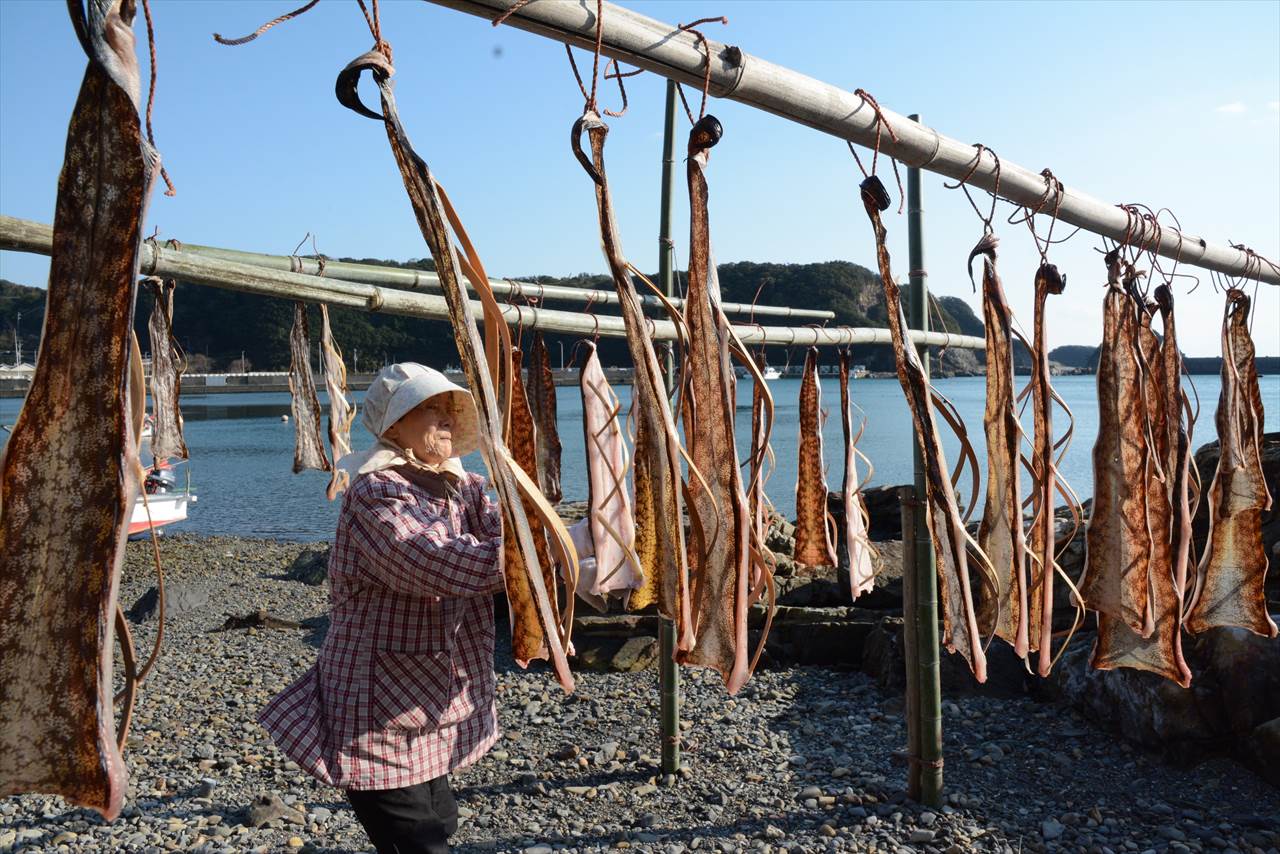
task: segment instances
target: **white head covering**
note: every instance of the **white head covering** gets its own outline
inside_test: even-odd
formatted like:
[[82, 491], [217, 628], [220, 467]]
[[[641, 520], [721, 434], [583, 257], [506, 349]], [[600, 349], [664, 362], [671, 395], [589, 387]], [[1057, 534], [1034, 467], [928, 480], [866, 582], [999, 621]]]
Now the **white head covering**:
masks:
[[361, 422], [377, 440], [371, 449], [346, 455], [338, 461], [338, 467], [350, 473], [352, 479], [360, 475], [410, 462], [406, 451], [383, 436], [387, 430], [405, 415], [424, 401], [440, 395], [452, 395], [455, 414], [451, 432], [453, 457], [438, 466], [424, 466], [462, 477], [463, 471], [459, 458], [476, 450], [479, 445], [479, 423], [473, 400], [469, 391], [449, 381], [443, 373], [416, 363], [407, 362], [385, 366], [378, 372], [366, 393], [361, 410]]

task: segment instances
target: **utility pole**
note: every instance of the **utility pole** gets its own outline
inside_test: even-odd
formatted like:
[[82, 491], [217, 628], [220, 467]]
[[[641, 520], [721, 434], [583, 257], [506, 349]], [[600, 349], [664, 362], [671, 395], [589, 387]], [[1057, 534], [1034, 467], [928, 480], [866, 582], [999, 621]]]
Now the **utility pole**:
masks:
[[16, 314], [16, 321], [14, 329], [15, 353], [15, 360], [14, 364], [15, 368], [22, 364], [21, 352], [20, 333], [21, 311]]

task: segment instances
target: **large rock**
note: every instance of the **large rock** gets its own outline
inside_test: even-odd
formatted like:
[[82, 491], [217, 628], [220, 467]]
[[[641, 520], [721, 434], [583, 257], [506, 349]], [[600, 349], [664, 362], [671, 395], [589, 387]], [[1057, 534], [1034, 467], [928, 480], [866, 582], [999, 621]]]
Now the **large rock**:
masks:
[[327, 577], [330, 548], [328, 543], [309, 544], [303, 549], [286, 570], [284, 574], [285, 579], [315, 586], [323, 584]]
[[[1270, 562], [1266, 582], [1268, 598], [1272, 603], [1280, 603], [1280, 432], [1264, 433], [1261, 454], [1264, 478], [1273, 500], [1271, 510], [1263, 512], [1261, 519], [1263, 545]], [[1206, 497], [1217, 467], [1220, 455], [1219, 443], [1215, 441], [1199, 448], [1195, 455], [1195, 463]], [[1208, 500], [1201, 500], [1192, 524], [1197, 551], [1202, 549], [1208, 532]], [[1213, 431], [1212, 421], [1202, 416], [1201, 430]]]
[[1228, 752], [1250, 761], [1250, 742], [1259, 727], [1280, 716], [1280, 640], [1264, 638], [1242, 629], [1220, 627], [1196, 636], [1184, 636], [1184, 655], [1193, 674], [1193, 685], [1187, 689], [1154, 674], [1128, 669], [1100, 671], [1089, 668], [1093, 634], [1077, 639], [1059, 662], [1050, 681], [1056, 692], [1091, 718], [1142, 745], [1163, 750], [1174, 757], [1191, 760], [1213, 753]]
[[[944, 695], [976, 693], [992, 696], [1017, 696], [1027, 693], [1030, 687], [1024, 664], [1007, 644], [995, 642], [987, 650], [988, 679], [984, 684], [977, 683], [965, 659], [957, 653], [951, 655], [940, 644], [940, 677]], [[900, 616], [883, 617], [865, 638], [860, 666], [862, 671], [874, 678], [882, 689], [891, 693], [903, 693], [905, 686], [905, 663], [904, 622]]]
[[[204, 587], [171, 581], [165, 584], [165, 614], [167, 619], [205, 611], [209, 603], [209, 592]], [[159, 596], [157, 587], [152, 586], [125, 612], [129, 620], [135, 623], [141, 623], [155, 619], [158, 613]]]

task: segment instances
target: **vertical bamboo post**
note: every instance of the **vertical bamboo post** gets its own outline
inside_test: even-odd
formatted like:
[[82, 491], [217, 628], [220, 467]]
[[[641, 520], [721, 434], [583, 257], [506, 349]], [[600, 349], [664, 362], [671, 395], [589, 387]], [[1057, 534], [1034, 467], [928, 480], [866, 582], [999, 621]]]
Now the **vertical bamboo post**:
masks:
[[[674, 621], [659, 617], [659, 673], [660, 707], [661, 770], [664, 775], [676, 774], [681, 764], [679, 717], [680, 712], [679, 673], [674, 658], [676, 642], [676, 627]], [[659, 242], [659, 272], [660, 282], [667, 296], [674, 296], [672, 221], [675, 176], [674, 171], [675, 135], [677, 120], [677, 102], [676, 84], [668, 79], [666, 88]], [[670, 349], [664, 363], [664, 374], [669, 389], [673, 382], [674, 366]]]
[[[920, 780], [920, 802], [930, 806], [940, 806], [943, 783], [942, 764], [941, 697], [935, 556], [928, 525], [924, 463], [918, 440], [913, 446], [914, 489], [917, 504], [914, 520], [916, 643], [919, 716], [917, 723], [920, 739], [918, 764]], [[910, 166], [907, 178], [911, 328], [928, 330], [928, 296], [923, 243], [921, 169]], [[927, 376], [930, 368], [927, 345], [917, 349]], [[912, 114], [910, 120], [920, 122], [920, 114]]]
[[905, 692], [908, 746], [907, 797], [918, 802], [921, 795], [920, 766], [919, 761], [921, 740], [918, 665], [918, 643], [917, 606], [915, 572], [916, 565], [915, 516], [917, 507], [914, 486], [901, 486], [898, 490], [901, 511], [903, 592], [903, 649], [905, 665]]

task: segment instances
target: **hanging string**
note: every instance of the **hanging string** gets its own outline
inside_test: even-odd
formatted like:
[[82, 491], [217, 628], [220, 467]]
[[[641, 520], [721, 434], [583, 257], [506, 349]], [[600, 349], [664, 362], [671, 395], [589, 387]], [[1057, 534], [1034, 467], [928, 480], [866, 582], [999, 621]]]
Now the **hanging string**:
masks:
[[268, 30], [278, 25], [301, 15], [316, 6], [319, 0], [311, 0], [303, 6], [264, 24], [249, 35], [233, 39], [227, 39], [217, 33], [213, 33], [213, 37], [218, 43], [228, 46], [238, 46], [252, 41]]
[[[146, 26], [150, 58], [150, 76], [148, 97], [145, 116], [145, 120], [148, 142], [154, 149], [156, 146], [152, 123], [152, 116], [158, 72], [157, 67], [156, 41], [149, 0], [143, 0], [142, 4]], [[162, 161], [160, 174], [167, 187], [164, 195], [170, 197], [176, 196], [176, 190]]]
[[597, 106], [597, 93], [599, 73], [599, 63], [602, 47], [602, 26], [603, 0], [597, 0], [596, 9], [595, 44], [594, 43], [592, 78], [590, 91], [588, 92], [573, 56], [571, 45], [566, 43], [565, 48], [575, 79], [584, 98], [585, 104], [585, 111], [595, 111]]
[[499, 26], [514, 14], [528, 4], [532, 0], [518, 0], [514, 4], [496, 18], [491, 21], [492, 25], [495, 27]]
[[[948, 184], [944, 182], [944, 187], [948, 189], [961, 189], [976, 214], [984, 222], [984, 232], [988, 234], [994, 233], [993, 224], [1000, 187], [1002, 166], [999, 158], [995, 151], [982, 143], [973, 143], [976, 153], [972, 164], [964, 176], [955, 184]], [[995, 166], [994, 177], [995, 175], [994, 188], [991, 192], [991, 209], [988, 215], [984, 216], [970, 193], [967, 183], [979, 167], [984, 152], [990, 153], [994, 160]]]
[[709, 89], [712, 68], [710, 46], [709, 42], [703, 33], [695, 28], [708, 23], [717, 23], [726, 25], [730, 22], [726, 16], [700, 18], [688, 24], [677, 24], [677, 30], [692, 33], [695, 37], [695, 44], [703, 49], [705, 62], [700, 109], [697, 120], [694, 119], [692, 112], [681, 88], [677, 83], [677, 89], [689, 120], [692, 125], [705, 116], [706, 106], [709, 94]]
[[374, 48], [386, 58], [388, 63], [393, 63], [392, 50], [390, 44], [383, 40], [382, 35], [380, 19], [379, 0], [372, 0], [372, 16], [366, 7], [364, 0], [357, 0], [374, 41]]
[[[864, 176], [869, 177], [876, 175], [883, 131], [887, 130], [895, 145], [898, 141], [896, 133], [885, 117], [882, 109], [875, 98], [864, 89], [859, 88], [853, 93], [860, 98], [864, 104], [869, 106], [874, 110], [876, 133], [871, 170], [869, 174], [862, 163], [854, 145], [851, 141], [846, 140], [848, 147]], [[905, 203], [905, 196], [901, 177], [896, 159], [891, 158], [900, 197], [900, 202], [898, 214], [902, 213]]]
[[[638, 69], [623, 73], [616, 59], [610, 59], [605, 67], [604, 78], [617, 80], [619, 90], [622, 101], [622, 109], [616, 112], [606, 108], [602, 111], [607, 116], [618, 118], [624, 116], [628, 108], [628, 101], [622, 79], [642, 74], [644, 69]], [[614, 67], [614, 74], [610, 75], [609, 71], [610, 67]]]

